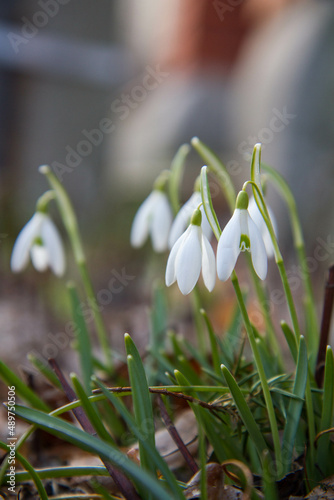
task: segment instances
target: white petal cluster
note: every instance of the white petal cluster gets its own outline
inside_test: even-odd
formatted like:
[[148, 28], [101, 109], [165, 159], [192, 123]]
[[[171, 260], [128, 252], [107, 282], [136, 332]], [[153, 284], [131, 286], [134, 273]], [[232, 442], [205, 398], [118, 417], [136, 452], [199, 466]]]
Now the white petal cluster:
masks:
[[199, 278], [201, 270], [204, 282], [208, 290], [212, 291], [214, 287], [216, 278], [215, 260], [215, 256], [212, 248], [200, 225], [190, 224], [186, 231], [181, 235], [173, 246], [167, 262], [165, 280], [168, 287], [176, 281], [182, 294], [187, 295], [192, 291]]
[[[262, 215], [255, 201], [254, 197], [252, 197], [249, 202], [248, 211], [252, 219], [260, 230], [265, 246], [268, 258], [272, 258], [274, 255], [274, 250], [269, 231], [266, 225]], [[267, 208], [272, 224], [276, 237], [278, 232], [277, 229], [277, 225], [276, 220], [269, 206]]]
[[132, 246], [139, 247], [143, 245], [150, 234], [153, 248], [156, 252], [164, 252], [168, 247], [168, 237], [172, 221], [172, 213], [167, 196], [165, 193], [160, 190], [153, 190], [151, 193], [141, 205], [136, 214], [132, 225], [130, 239]]
[[65, 257], [62, 242], [58, 231], [49, 216], [41, 212], [36, 212], [27, 224], [23, 228], [19, 234], [13, 248], [11, 259], [11, 268], [13, 272], [21, 272], [27, 265], [30, 257], [35, 268], [39, 271], [45, 271], [49, 266], [56, 276], [63, 276], [65, 269]]
[[[187, 228], [190, 222], [191, 217], [194, 211], [198, 206], [202, 204], [201, 194], [199, 191], [195, 191], [188, 200], [181, 208], [177, 214], [173, 222], [170, 232], [168, 240], [168, 245], [170, 249], [171, 249], [177, 240]], [[201, 225], [204, 234], [209, 241], [211, 239], [212, 231], [209, 223], [206, 216], [202, 205], [200, 209], [202, 214], [202, 221]]]
[[236, 208], [231, 219], [225, 227], [219, 239], [217, 250], [217, 270], [219, 279], [225, 281], [229, 278], [235, 266], [238, 257], [241, 251], [249, 251], [251, 255], [253, 266], [260, 279], [264, 280], [267, 273], [267, 255], [264, 243], [260, 231], [246, 209]]

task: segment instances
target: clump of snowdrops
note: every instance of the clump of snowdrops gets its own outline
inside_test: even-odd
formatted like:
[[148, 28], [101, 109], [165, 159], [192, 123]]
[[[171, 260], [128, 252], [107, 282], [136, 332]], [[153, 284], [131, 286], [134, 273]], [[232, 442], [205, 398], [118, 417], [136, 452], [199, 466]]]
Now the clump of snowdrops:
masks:
[[[50, 268], [58, 278], [66, 273], [66, 259], [61, 238], [48, 213], [50, 201], [56, 200], [81, 277], [83, 290], [90, 304], [101, 355], [98, 360], [92, 353], [91, 333], [81, 308], [81, 297], [75, 282], [68, 283], [69, 299], [72, 307], [76, 341], [75, 345], [81, 368], [80, 376], [72, 373], [70, 385], [60, 368], [61, 360], [49, 360], [49, 364], [30, 356], [31, 363], [48, 381], [66, 394], [68, 404], [51, 409], [18, 375], [1, 361], [0, 368], [2, 378], [25, 404], [16, 404], [7, 411], [15, 418], [21, 418], [31, 425], [15, 442], [17, 485], [25, 481], [33, 481], [40, 497], [48, 498], [44, 480], [73, 476], [90, 476], [94, 498], [154, 499], [217, 498], [264, 498], [268, 499], [288, 498], [287, 481], [292, 495], [304, 495], [317, 484], [334, 473], [334, 450], [331, 434], [333, 430], [334, 373], [332, 348], [322, 346], [319, 354], [319, 327], [298, 214], [291, 191], [279, 173], [261, 161], [261, 145], [256, 143], [250, 162], [250, 174], [237, 193], [227, 170], [214, 153], [196, 137], [190, 141], [203, 163], [190, 198], [181, 207], [179, 195], [183, 169], [191, 146], [181, 145], [169, 169], [157, 178], [151, 193], [138, 209], [133, 221], [130, 239], [133, 247], [141, 247], [150, 235], [154, 251], [166, 254], [165, 285], [154, 290], [151, 314], [150, 342], [143, 361], [130, 335], [125, 335], [128, 384], [124, 385], [113, 349], [90, 277], [75, 213], [64, 187], [48, 166], [39, 167], [51, 186], [39, 199], [34, 215], [20, 233], [13, 248], [11, 267], [14, 272], [22, 272], [30, 259], [38, 272]], [[101, 466], [34, 468], [20, 449], [38, 427], [100, 458]], [[305, 311], [297, 311], [278, 240], [279, 229], [266, 202], [264, 185], [270, 183], [279, 191], [288, 208], [296, 254], [300, 266], [304, 292]], [[216, 277], [223, 282], [231, 282], [235, 296], [236, 306], [228, 331], [216, 332], [199, 298], [204, 287], [211, 293], [216, 287]], [[168, 288], [176, 282], [181, 295], [196, 297], [192, 302], [195, 325], [192, 342], [168, 328]], [[266, 278], [269, 259], [276, 263], [290, 317], [289, 321], [282, 321], [280, 341], [271, 316], [270, 299]], [[248, 310], [247, 295], [239, 283], [236, 268], [237, 261], [244, 258], [249, 268], [250, 281], [262, 313], [264, 328], [260, 333], [252, 322]], [[195, 447], [184, 441], [173, 422], [177, 421], [176, 400], [188, 406], [196, 424]], [[208, 175], [213, 177], [218, 184], [230, 210], [230, 219], [222, 229], [212, 201]], [[177, 454], [181, 456], [184, 463], [182, 470], [173, 466], [159, 446], [156, 433], [161, 426], [167, 428]], [[0, 478], [5, 489], [9, 466], [9, 446], [5, 439], [0, 446], [6, 453], [0, 471]], [[111, 476], [116, 486], [113, 491], [107, 491], [95, 478], [102, 475]], [[61, 416], [68, 411], [72, 412], [81, 428]], [[138, 444], [138, 454], [129, 453], [129, 440]], [[294, 368], [288, 372], [285, 360], [290, 355]], [[123, 395], [131, 396], [131, 404], [124, 404]], [[317, 362], [320, 358], [323, 362], [320, 377]]]

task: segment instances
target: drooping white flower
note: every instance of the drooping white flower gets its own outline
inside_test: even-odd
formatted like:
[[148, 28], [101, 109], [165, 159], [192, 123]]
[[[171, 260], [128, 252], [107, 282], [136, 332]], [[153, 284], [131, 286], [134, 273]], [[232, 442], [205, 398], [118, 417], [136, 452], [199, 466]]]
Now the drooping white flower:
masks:
[[[195, 191], [188, 200], [181, 208], [177, 214], [174, 220], [169, 234], [168, 243], [169, 248], [171, 249], [176, 241], [182, 234], [185, 230], [189, 224], [192, 215], [194, 211], [202, 202], [201, 195], [199, 191]], [[202, 214], [202, 229], [205, 236], [210, 240], [212, 233], [211, 228], [204, 211], [203, 204], [200, 209]]]
[[241, 251], [249, 251], [251, 255], [253, 266], [260, 279], [264, 280], [267, 273], [267, 255], [265, 245], [259, 229], [249, 214], [247, 209], [248, 205], [248, 196], [245, 191], [241, 191], [238, 196], [235, 209], [232, 217], [224, 229], [219, 240], [217, 250], [217, 272], [220, 280], [225, 281], [229, 278], [235, 266], [238, 257]]
[[56, 276], [63, 276], [65, 269], [65, 257], [62, 242], [59, 233], [51, 219], [47, 214], [37, 211], [27, 224], [23, 228], [19, 234], [14, 245], [11, 258], [11, 268], [13, 272], [21, 272], [27, 265], [30, 257], [35, 268], [39, 271], [45, 271], [49, 266]]
[[[252, 197], [249, 202], [248, 211], [252, 219], [260, 230], [265, 246], [268, 258], [272, 258], [274, 255], [274, 250], [269, 231], [266, 225], [262, 215], [255, 201], [254, 197]], [[271, 220], [275, 235], [277, 236], [277, 225], [276, 220], [273, 214], [271, 209], [267, 205], [267, 209]]]
[[143, 245], [149, 235], [151, 236], [153, 248], [156, 252], [162, 252], [166, 250], [168, 246], [168, 237], [172, 221], [172, 213], [167, 196], [164, 192], [158, 189], [154, 189], [151, 193], [141, 205], [138, 210], [133, 221], [130, 238], [131, 245], [135, 247], [139, 247]]
[[190, 225], [186, 230], [178, 239], [173, 246], [168, 259], [167, 264], [165, 277], [166, 285], [169, 286], [176, 281], [182, 294], [187, 295], [192, 291], [198, 280], [201, 270], [204, 282], [208, 290], [212, 291], [214, 287], [216, 278], [215, 271], [215, 256], [212, 248], [207, 238], [203, 233], [201, 225], [201, 214], [200, 210], [196, 209], [192, 217]]

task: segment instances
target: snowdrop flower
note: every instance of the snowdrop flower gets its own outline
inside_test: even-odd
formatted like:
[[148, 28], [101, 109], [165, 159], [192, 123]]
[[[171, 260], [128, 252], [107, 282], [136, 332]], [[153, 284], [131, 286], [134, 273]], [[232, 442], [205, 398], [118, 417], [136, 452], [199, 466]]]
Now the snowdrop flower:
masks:
[[58, 231], [49, 216], [43, 212], [37, 211], [27, 224], [23, 228], [19, 234], [13, 248], [11, 259], [11, 268], [13, 272], [20, 272], [28, 265], [29, 255], [36, 270], [41, 271], [45, 271], [49, 266], [56, 276], [62, 276], [65, 270], [65, 257], [62, 242]]
[[[252, 197], [249, 202], [248, 211], [252, 219], [255, 223], [260, 231], [264, 242], [268, 258], [272, 258], [274, 255], [274, 250], [269, 232], [262, 215], [255, 201], [254, 197]], [[275, 235], [277, 235], [277, 225], [276, 220], [270, 208], [267, 205], [267, 209], [271, 220]]]
[[264, 280], [267, 273], [267, 255], [264, 243], [260, 231], [248, 212], [248, 194], [244, 191], [240, 191], [237, 198], [236, 205], [233, 215], [221, 234], [218, 244], [217, 251], [217, 270], [219, 279], [225, 281], [229, 278], [235, 266], [238, 257], [241, 251], [249, 251], [251, 255], [253, 266], [260, 279]]
[[135, 247], [139, 247], [143, 245], [149, 234], [151, 236], [153, 248], [156, 252], [162, 252], [166, 250], [168, 246], [168, 236], [172, 222], [172, 213], [167, 196], [164, 192], [158, 189], [154, 189], [151, 193], [141, 205], [136, 214], [132, 225], [130, 239], [131, 245]]
[[[189, 224], [192, 215], [194, 211], [198, 206], [202, 204], [201, 195], [199, 191], [195, 191], [188, 200], [181, 208], [176, 216], [175, 220], [174, 220], [169, 234], [168, 243], [169, 248], [171, 249], [176, 241], [182, 234], [185, 230]], [[203, 204], [200, 209], [202, 214], [202, 229], [204, 234], [209, 241], [212, 234], [211, 228], [204, 211]]]
[[209, 291], [213, 290], [215, 283], [215, 256], [212, 248], [207, 238], [203, 233], [201, 225], [202, 214], [200, 210], [196, 209], [193, 214], [190, 225], [174, 244], [169, 256], [167, 263], [165, 279], [167, 287], [177, 281], [181, 294], [188, 295], [193, 289], [198, 280], [201, 270], [204, 282]]

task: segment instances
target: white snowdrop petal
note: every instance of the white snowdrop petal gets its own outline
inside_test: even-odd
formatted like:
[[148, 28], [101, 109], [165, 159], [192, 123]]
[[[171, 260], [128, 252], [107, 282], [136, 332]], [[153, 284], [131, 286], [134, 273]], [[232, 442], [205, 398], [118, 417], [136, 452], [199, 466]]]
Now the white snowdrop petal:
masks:
[[237, 259], [239, 255], [240, 251], [236, 249], [230, 248], [221, 248], [219, 252], [217, 247], [217, 272], [218, 276], [221, 281], [226, 281], [230, 277], [233, 270], [236, 264]]
[[191, 225], [189, 231], [180, 248], [177, 254], [175, 262], [176, 274], [177, 282], [181, 292], [184, 295], [190, 294], [198, 280], [200, 274], [202, 262], [201, 242], [200, 241], [201, 230], [199, 226]]
[[[265, 232], [263, 235], [264, 242], [266, 249], [268, 258], [272, 258], [274, 255], [274, 249], [272, 241], [267, 226], [265, 226]], [[277, 223], [276, 219], [270, 207], [267, 207], [268, 211], [271, 221], [276, 238], [277, 238], [278, 234], [278, 230]]]
[[[249, 204], [248, 211], [254, 223], [256, 224], [260, 231], [264, 242], [268, 258], [272, 258], [274, 255], [274, 250], [269, 231], [265, 223], [261, 213], [255, 201], [254, 197], [251, 197]], [[271, 220], [275, 235], [277, 236], [278, 232], [277, 231], [277, 225], [275, 217], [271, 209], [267, 205], [268, 212]]]
[[31, 247], [30, 252], [31, 260], [34, 267], [37, 271], [41, 272], [45, 271], [48, 267], [49, 263], [49, 257], [47, 249], [43, 246], [39, 244], [35, 244]]
[[212, 236], [212, 229], [208, 220], [205, 213], [203, 206], [201, 206], [202, 220], [202, 225], [201, 223], [203, 233], [209, 241], [211, 241], [210, 240]]
[[214, 252], [210, 243], [204, 234], [202, 236], [202, 274], [204, 283], [207, 288], [211, 293], [215, 285], [216, 279], [216, 265], [215, 256]]
[[166, 286], [170, 286], [172, 284], [176, 281], [176, 277], [175, 260], [180, 247], [185, 238], [186, 238], [190, 228], [188, 228], [186, 232], [181, 235], [180, 237], [173, 246], [168, 258], [167, 263], [165, 275], [165, 280]]
[[181, 208], [177, 214], [173, 223], [169, 234], [168, 243], [169, 248], [171, 248], [184, 231], [189, 224], [193, 212], [198, 206], [201, 202], [201, 197], [199, 192], [194, 192], [185, 204]]
[[267, 255], [266, 250], [260, 231], [256, 225], [253, 221], [249, 215], [248, 219], [248, 223], [249, 235], [251, 247], [251, 255], [253, 266], [256, 272], [260, 279], [265, 280], [267, 273]]
[[10, 265], [13, 272], [19, 272], [23, 270], [28, 263], [30, 250], [34, 240], [39, 234], [40, 226], [43, 220], [44, 215], [38, 212], [30, 219], [30, 220], [22, 229], [17, 238], [13, 248]]
[[62, 276], [65, 271], [65, 256], [62, 241], [58, 231], [56, 227], [50, 218], [46, 217], [42, 224], [41, 229], [41, 235], [42, 241], [47, 251], [50, 269], [58, 276]]
[[152, 242], [153, 249], [157, 252], [161, 252], [165, 251], [168, 247], [168, 237], [170, 229], [172, 222], [172, 214], [170, 206], [168, 200], [167, 196], [162, 192], [156, 192], [157, 197], [156, 195], [154, 210], [151, 221], [150, 226]]
[[147, 239], [149, 233], [150, 223], [149, 225], [151, 215], [153, 213], [156, 200], [156, 193], [157, 192], [153, 191], [140, 206], [135, 216], [132, 224], [130, 238], [130, 242], [133, 247], [141, 247]]
[[224, 229], [218, 242], [217, 251], [217, 270], [218, 276], [221, 281], [226, 281], [230, 276], [234, 268], [240, 252], [240, 239], [241, 235], [240, 222], [240, 210], [236, 209], [232, 217]]
[[176, 216], [172, 224], [168, 239], [168, 247], [171, 249], [177, 240], [185, 230], [188, 221], [187, 217], [184, 217], [184, 211], [182, 214], [182, 207], [181, 209]]

